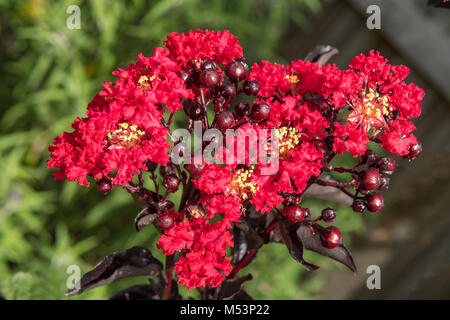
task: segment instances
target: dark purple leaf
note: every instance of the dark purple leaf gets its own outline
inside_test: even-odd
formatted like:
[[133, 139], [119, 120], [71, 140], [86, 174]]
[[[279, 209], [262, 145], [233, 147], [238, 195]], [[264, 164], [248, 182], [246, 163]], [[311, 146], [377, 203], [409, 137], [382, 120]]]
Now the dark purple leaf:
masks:
[[250, 274], [249, 274], [245, 276], [244, 277], [231, 279], [226, 279], [221, 285], [219, 294], [218, 299], [223, 300], [234, 300], [236, 296], [240, 293], [241, 293], [243, 286], [245, 282], [253, 279], [252, 275]]
[[230, 300], [253, 300], [253, 299], [246, 291], [242, 289], [237, 294], [233, 296]]
[[308, 53], [304, 60], [312, 62], [316, 62], [320, 65], [322, 65], [326, 64], [331, 57], [339, 52], [337, 49], [329, 45], [317, 45], [313, 50]]
[[134, 221], [135, 223], [136, 230], [139, 231], [145, 226], [154, 222], [158, 216], [153, 207], [148, 207], [141, 210], [141, 211], [136, 217]]
[[162, 275], [163, 266], [162, 263], [153, 256], [150, 251], [142, 247], [136, 246], [132, 248], [121, 252], [114, 253], [106, 257], [93, 269], [84, 275], [74, 288], [68, 291], [65, 295], [70, 296], [78, 294], [96, 287], [110, 283], [117, 280], [129, 277], [139, 276], [158, 277]]
[[280, 228], [284, 243], [285, 243], [291, 255], [295, 260], [309, 271], [315, 270], [320, 267], [306, 261], [303, 256], [303, 251], [304, 247], [301, 240], [296, 232], [296, 228], [297, 224], [293, 224], [286, 220], [280, 222]]
[[264, 243], [264, 241], [262, 237], [251, 227], [246, 223], [240, 221], [235, 224], [235, 225], [238, 229], [242, 230], [245, 234], [247, 246], [247, 250], [259, 249]]
[[268, 242], [271, 243], [279, 243], [283, 242], [283, 237], [281, 231], [280, 224], [278, 224], [269, 234], [269, 238]]
[[428, 6], [430, 6], [446, 8], [450, 9], [450, 1], [448, 0], [429, 0], [427, 3]]
[[[320, 254], [331, 258], [345, 265], [354, 272], [358, 271], [354, 262], [351, 254], [349, 250], [342, 244], [332, 249], [327, 248], [323, 246], [322, 242], [318, 233], [317, 232], [313, 235], [311, 231], [308, 226], [302, 224], [296, 229], [296, 233], [302, 244], [304, 248], [310, 250], [314, 251]], [[316, 224], [315, 227], [318, 228], [323, 228]]]
[[[166, 290], [167, 288], [165, 279], [161, 277], [162, 278], [150, 279], [151, 283], [161, 298], [165, 298], [167, 295]], [[179, 298], [178, 284], [176, 279], [172, 278], [171, 291], [171, 295], [169, 299], [174, 300]]]
[[263, 214], [260, 212], [256, 210], [256, 209], [250, 202], [246, 201], [245, 203], [244, 201], [245, 215], [245, 220], [247, 223], [257, 234], [262, 235], [266, 229], [270, 216], [267, 214]]
[[232, 264], [236, 264], [240, 261], [241, 261], [247, 252], [247, 248], [248, 248], [246, 239], [244, 231], [234, 226], [233, 231], [233, 242], [234, 240], [233, 253]]
[[155, 290], [152, 285], [136, 285], [120, 291], [113, 295], [109, 300], [159, 300], [160, 298], [158, 294]]

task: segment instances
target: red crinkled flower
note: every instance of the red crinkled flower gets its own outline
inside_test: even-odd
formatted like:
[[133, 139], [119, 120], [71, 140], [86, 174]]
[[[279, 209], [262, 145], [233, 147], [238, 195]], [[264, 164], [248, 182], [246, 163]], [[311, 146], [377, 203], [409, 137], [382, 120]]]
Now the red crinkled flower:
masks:
[[[323, 153], [319, 150], [314, 142], [311, 141], [302, 143], [291, 151], [289, 157], [280, 161], [280, 170], [288, 173], [290, 179], [294, 182], [296, 189], [296, 193], [300, 193], [303, 192], [307, 185], [308, 180], [313, 176], [318, 176], [323, 165], [321, 161], [323, 157]], [[287, 189], [286, 192], [290, 192]]]
[[169, 160], [167, 151], [170, 146], [167, 140], [167, 130], [162, 127], [144, 127], [144, 123], [137, 124], [129, 121], [125, 118], [120, 121], [114, 121], [105, 114], [100, 114], [86, 118], [77, 118], [73, 124], [74, 131], [70, 133], [66, 132], [55, 139], [49, 150], [52, 154], [47, 166], [61, 169], [53, 173], [56, 179], [62, 180], [65, 176], [69, 181], [76, 181], [82, 185], [89, 186], [86, 176], [90, 175], [97, 180], [117, 169], [118, 170], [112, 183], [126, 184], [133, 179], [133, 174], [147, 168], [143, 161], [149, 160], [158, 163], [165, 163]]
[[375, 135], [387, 127], [389, 122], [393, 119], [407, 119], [419, 116], [421, 111], [420, 105], [424, 96], [423, 90], [412, 84], [407, 86], [403, 81], [409, 73], [409, 68], [402, 66], [393, 66], [388, 64], [388, 60], [382, 57], [379, 53], [372, 50], [367, 56], [362, 54], [354, 58], [350, 64], [350, 70], [354, 70], [355, 84], [353, 87], [353, 91], [348, 98], [350, 106], [353, 110], [350, 114], [346, 115], [346, 119], [361, 126], [366, 133], [372, 130], [371, 135]]
[[[309, 136], [313, 136], [315, 135], [322, 138], [326, 135], [325, 129], [330, 125], [329, 121], [319, 112], [313, 109], [304, 99], [300, 94], [296, 96], [286, 96], [280, 101], [277, 100], [269, 103], [271, 110], [270, 116], [268, 120], [264, 125], [265, 127], [272, 128], [279, 128], [285, 126], [291, 126], [296, 128]], [[258, 99], [254, 103], [261, 102]]]
[[[193, 92], [185, 86], [184, 81], [176, 73], [182, 68], [169, 58], [169, 51], [161, 48], [155, 48], [153, 57], [144, 57], [141, 52], [135, 65], [131, 64], [125, 69], [119, 69], [112, 73], [119, 78], [110, 90], [101, 92], [101, 96], [108, 97], [117, 101], [118, 108], [129, 108], [131, 113], [136, 112], [136, 108], [142, 107], [141, 102], [134, 99], [145, 99], [146, 101], [159, 106], [165, 106], [172, 113], [177, 111], [183, 107], [182, 102], [183, 99], [192, 99], [194, 96]], [[88, 116], [90, 110], [98, 111], [100, 106], [108, 106], [108, 104], [102, 104], [98, 105], [91, 103], [88, 108]], [[108, 112], [115, 112], [113, 109]]]
[[221, 32], [217, 32], [208, 30], [202, 30], [199, 29], [181, 34], [174, 32], [170, 34], [164, 44], [170, 52], [170, 57], [184, 68], [191, 60], [197, 60], [202, 61], [207, 60], [211, 60], [225, 65], [231, 62], [236, 58], [242, 57], [242, 48], [236, 37], [227, 30]]
[[334, 65], [326, 65], [320, 66], [315, 62], [299, 60], [291, 63], [286, 69], [291, 78], [298, 79], [295, 83], [297, 93], [304, 94], [319, 94], [327, 100], [329, 104], [333, 105], [337, 109], [342, 108], [346, 103], [348, 93], [350, 92], [354, 85], [354, 79], [351, 73], [339, 69]]
[[185, 88], [183, 81], [176, 74], [177, 67], [171, 60], [167, 58], [168, 52], [160, 48], [155, 50], [155, 55], [149, 59], [139, 55], [137, 64], [114, 72], [120, 79], [114, 84], [104, 82], [104, 88], [89, 104], [86, 118], [76, 120], [73, 124], [74, 131], [57, 137], [49, 148], [52, 155], [47, 167], [59, 167], [60, 171], [54, 172], [55, 178], [60, 179], [66, 177], [70, 181], [76, 181], [83, 185], [89, 186], [86, 176], [90, 175], [97, 179], [107, 175], [118, 169], [112, 183], [126, 184], [133, 179], [133, 174], [147, 168], [144, 162], [148, 160], [157, 163], [167, 164], [170, 145], [167, 139], [167, 130], [161, 123], [164, 110], [161, 106], [166, 105], [172, 112], [177, 110], [182, 106], [179, 99], [192, 97], [192, 92]]
[[350, 152], [355, 157], [358, 155], [363, 155], [367, 148], [367, 144], [369, 140], [365, 133], [361, 127], [354, 123], [347, 123], [343, 126], [336, 122], [336, 127], [333, 134], [334, 140], [333, 147], [333, 151], [342, 156], [344, 151]]
[[291, 85], [291, 81], [298, 81], [298, 79], [290, 79], [287, 74], [284, 70], [285, 66], [280, 64], [274, 64], [268, 61], [263, 61], [259, 64], [253, 64], [250, 72], [247, 77], [247, 80], [257, 81], [260, 86], [260, 91], [259, 89], [258, 95], [265, 98], [275, 96], [283, 97], [288, 91]]
[[180, 283], [190, 289], [207, 286], [220, 286], [225, 276], [228, 275], [232, 268], [230, 260], [226, 255], [226, 246], [233, 246], [232, 235], [221, 221], [217, 221], [211, 224], [207, 219], [201, 217], [191, 220], [184, 220], [176, 224], [164, 234], [160, 238], [156, 247], [163, 249], [164, 254], [171, 254], [175, 251], [183, 251], [182, 255], [175, 264], [175, 269]]
[[395, 154], [403, 156], [408, 154], [410, 147], [417, 144], [417, 140], [415, 136], [410, 133], [415, 129], [414, 124], [408, 121], [404, 120], [396, 120], [390, 122], [388, 127], [380, 137], [382, 147], [386, 150]]

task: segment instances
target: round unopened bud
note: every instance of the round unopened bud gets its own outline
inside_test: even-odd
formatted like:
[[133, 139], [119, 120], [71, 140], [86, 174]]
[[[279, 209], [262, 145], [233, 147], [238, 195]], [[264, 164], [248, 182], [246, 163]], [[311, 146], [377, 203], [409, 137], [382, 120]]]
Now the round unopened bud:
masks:
[[321, 216], [322, 220], [326, 222], [332, 222], [335, 220], [336, 216], [336, 211], [332, 208], [327, 208], [323, 210], [322, 209]]
[[239, 61], [235, 61], [233, 62], [232, 62], [226, 66], [226, 74], [231, 81], [236, 83], [237, 82], [241, 81], [245, 78], [246, 74], [246, 69], [243, 63]]
[[215, 118], [218, 128], [223, 131], [232, 127], [235, 123], [234, 117], [233, 116], [231, 112], [223, 111], [216, 114]]
[[246, 80], [248, 81], [245, 81], [243, 86], [243, 90], [245, 93], [246, 94], [250, 96], [256, 96], [258, 93], [260, 89], [260, 86], [257, 81], [250, 80]]
[[268, 119], [270, 115], [270, 107], [267, 103], [261, 102], [253, 105], [250, 116], [254, 120], [260, 122]]
[[342, 237], [340, 231], [337, 227], [333, 226], [329, 226], [321, 231], [320, 234], [322, 242], [324, 246], [330, 249], [337, 247], [341, 242]]
[[160, 228], [164, 230], [168, 229], [172, 227], [174, 223], [174, 221], [170, 214], [166, 213], [168, 214], [163, 214], [159, 216], [158, 221]]
[[377, 212], [383, 209], [384, 205], [384, 199], [382, 195], [378, 193], [374, 193], [366, 196], [366, 199], [368, 210], [372, 212]]
[[110, 179], [106, 177], [104, 177], [97, 182], [97, 187], [99, 191], [105, 194], [106, 194], [111, 191], [112, 187], [112, 183]]
[[179, 187], [180, 180], [177, 176], [173, 175], [167, 175], [164, 177], [163, 184], [167, 189], [170, 192], [176, 192], [178, 189], [178, 185]]
[[200, 77], [200, 84], [208, 88], [212, 88], [216, 86], [220, 83], [221, 79], [221, 77], [220, 73], [215, 70], [212, 69], [208, 69], [201, 72]]

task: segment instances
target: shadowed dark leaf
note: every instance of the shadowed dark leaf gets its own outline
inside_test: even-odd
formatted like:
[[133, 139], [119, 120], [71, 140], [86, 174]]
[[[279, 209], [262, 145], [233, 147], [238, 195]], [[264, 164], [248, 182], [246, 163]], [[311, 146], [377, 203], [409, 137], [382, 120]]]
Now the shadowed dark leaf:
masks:
[[234, 300], [239, 293], [241, 293], [243, 286], [245, 282], [253, 279], [252, 275], [250, 274], [240, 278], [228, 279], [223, 282], [220, 291], [218, 298], [221, 300]]
[[[161, 297], [165, 299], [167, 295], [167, 288], [165, 279], [161, 277], [162, 278], [150, 279], [151, 283], [155, 289], [155, 290], [159, 295]], [[178, 284], [176, 279], [172, 278], [171, 291], [171, 295], [169, 299], [174, 300], [179, 298]]]
[[284, 243], [285, 243], [291, 255], [295, 260], [309, 271], [315, 270], [320, 267], [306, 261], [303, 257], [303, 245], [301, 240], [296, 232], [296, 228], [297, 224], [293, 224], [290, 222], [285, 220], [280, 223], [280, 228]]
[[326, 64], [331, 57], [339, 52], [337, 49], [329, 45], [317, 45], [313, 50], [308, 53], [304, 60], [312, 62], [316, 62], [320, 65], [322, 65]]
[[253, 299], [246, 291], [242, 289], [235, 295], [229, 300], [253, 300]]
[[247, 250], [259, 249], [263, 244], [264, 242], [262, 237], [251, 227], [246, 223], [244, 222], [238, 222], [235, 224], [238, 229], [242, 230], [245, 234], [247, 246]]
[[232, 264], [236, 264], [240, 261], [241, 261], [247, 252], [247, 248], [248, 248], [246, 239], [244, 231], [243, 231], [235, 226], [233, 229], [233, 242], [234, 240], [233, 253]]
[[268, 242], [271, 243], [279, 243], [283, 242], [283, 237], [281, 231], [280, 224], [278, 224], [270, 233]]
[[[296, 234], [297, 234], [302, 243], [304, 248], [310, 250], [314, 251], [320, 254], [331, 258], [345, 265], [354, 272], [358, 271], [354, 262], [351, 254], [349, 250], [342, 244], [332, 249], [324, 247], [320, 238], [319, 234], [312, 235], [310, 228], [302, 224], [296, 229]], [[318, 228], [323, 228], [316, 224], [315, 226]]]
[[154, 222], [157, 217], [157, 213], [155, 212], [154, 208], [150, 207], [146, 207], [148, 208], [143, 209], [136, 217], [134, 221], [135, 223], [136, 230], [139, 231], [145, 226]]
[[120, 291], [113, 295], [109, 300], [159, 300], [160, 298], [158, 294], [154, 289], [152, 285], [136, 285]]
[[93, 269], [84, 275], [74, 288], [68, 291], [65, 295], [70, 296], [75, 295], [99, 286], [104, 285], [123, 278], [138, 276], [143, 276], [156, 277], [162, 274], [163, 267], [162, 263], [153, 256], [150, 251], [142, 247], [136, 246], [132, 248], [121, 252], [114, 253], [106, 257]]
[[250, 202], [246, 201], [245, 203], [244, 201], [245, 213], [245, 220], [247, 223], [257, 234], [262, 235], [264, 232], [268, 224], [268, 222], [270, 215], [266, 214], [262, 214], [262, 213], [256, 210], [256, 209]]
[[429, 0], [427, 3], [428, 6], [430, 6], [446, 8], [450, 9], [450, 1], [448, 0]]
[[[326, 186], [319, 185], [314, 183], [303, 192], [302, 196], [307, 197], [311, 197], [331, 201], [342, 204], [347, 206], [351, 206], [353, 202], [353, 199], [342, 191], [334, 187]], [[319, 178], [324, 181], [337, 182], [326, 174], [321, 174]]]

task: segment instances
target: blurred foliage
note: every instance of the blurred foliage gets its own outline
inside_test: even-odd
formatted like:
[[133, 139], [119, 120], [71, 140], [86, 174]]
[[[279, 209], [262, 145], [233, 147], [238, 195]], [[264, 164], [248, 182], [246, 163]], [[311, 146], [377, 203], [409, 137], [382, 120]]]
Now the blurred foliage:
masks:
[[[266, 0], [230, 1], [172, 0], [104, 0], [94, 1], [0, 0], [0, 169], [1, 174], [0, 193], [0, 295], [10, 299], [61, 299], [66, 290], [67, 266], [79, 265], [83, 274], [106, 255], [137, 245], [147, 246], [158, 258], [162, 255], [155, 247], [157, 234], [151, 226], [138, 233], [134, 229], [133, 220], [138, 211], [130, 196], [122, 190], [115, 190], [106, 196], [97, 192], [95, 187], [86, 188], [73, 183], [54, 181], [46, 165], [49, 155], [47, 148], [55, 136], [69, 129], [74, 117], [83, 115], [87, 104], [101, 87], [102, 81], [113, 80], [112, 70], [135, 62], [139, 51], [149, 56], [155, 46], [160, 44], [171, 31], [183, 32], [194, 28], [228, 29], [238, 36], [250, 61], [273, 59], [279, 62], [285, 61], [277, 53], [279, 42], [289, 25], [300, 29], [308, 25], [306, 15], [320, 11], [319, 0], [289, 0], [281, 2]], [[257, 298], [311, 298], [321, 284], [320, 276], [298, 285], [304, 274], [303, 269], [293, 261], [283, 246], [271, 245], [263, 249], [251, 268], [256, 278], [249, 286], [249, 291]], [[146, 282], [145, 278], [119, 281], [115, 284], [90, 291], [74, 299], [106, 299], [115, 292], [132, 284]], [[66, 27], [67, 7], [75, 3], [81, 7], [81, 30], [71, 30]], [[359, 219], [348, 219], [349, 214], [341, 214], [339, 224], [346, 232], [360, 227]], [[281, 265], [284, 271], [273, 278], [275, 267], [278, 271]]]

